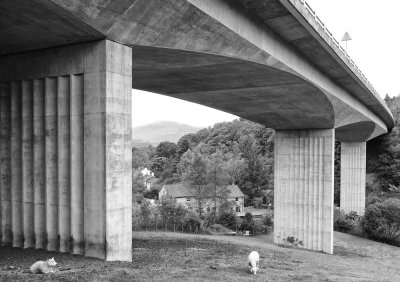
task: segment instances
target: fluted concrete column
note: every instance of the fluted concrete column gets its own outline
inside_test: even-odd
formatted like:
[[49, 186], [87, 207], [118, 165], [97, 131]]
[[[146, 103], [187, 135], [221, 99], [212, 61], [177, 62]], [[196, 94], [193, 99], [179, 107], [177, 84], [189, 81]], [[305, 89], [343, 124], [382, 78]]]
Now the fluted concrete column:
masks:
[[24, 248], [32, 248], [35, 246], [34, 237], [34, 209], [33, 205], [34, 201], [33, 176], [33, 84], [31, 80], [24, 80], [22, 83], [22, 171], [23, 179], [22, 177], [23, 191], [23, 222], [24, 244]]
[[366, 176], [366, 142], [341, 142], [341, 155], [340, 196], [340, 209], [349, 214], [352, 211], [357, 212], [358, 215], [363, 215], [365, 208]]
[[334, 137], [334, 129], [325, 130], [286, 130], [276, 131], [275, 148], [274, 228], [274, 243], [281, 244], [289, 237], [294, 237], [303, 243], [303, 247], [310, 250], [333, 253], [333, 205]]
[[22, 194], [22, 92], [21, 81], [14, 82], [11, 82], [11, 157], [11, 188], [12, 210], [12, 229], [13, 247], [23, 247], [23, 210], [22, 203], [23, 199]]
[[71, 203], [70, 192], [71, 194], [70, 183], [70, 172], [71, 168], [70, 159], [70, 80], [69, 76], [62, 76], [58, 78], [57, 103], [58, 125], [57, 123], [58, 135], [58, 205], [59, 209], [58, 213], [59, 217], [60, 251], [63, 252], [70, 252], [71, 222], [70, 213]]
[[46, 183], [45, 187], [46, 193], [46, 221], [47, 243], [47, 250], [52, 251], [59, 251], [58, 234], [58, 175], [57, 171], [58, 166], [57, 147], [57, 77], [45, 78], [45, 156], [46, 164], [45, 162]]
[[0, 233], [1, 231], [0, 240], [1, 245], [8, 245], [12, 243], [11, 218], [11, 186], [10, 179], [11, 181], [10, 144], [10, 103], [11, 87], [10, 83], [0, 83]]
[[34, 195], [34, 223], [35, 243], [35, 247], [39, 249], [46, 249], [46, 223], [45, 200], [46, 195], [45, 184], [45, 121], [44, 116], [45, 112], [45, 84], [44, 79], [35, 79], [33, 82], [33, 133], [34, 137], [33, 139], [34, 173], [33, 177]]
[[72, 254], [84, 254], [84, 150], [84, 132], [83, 128], [84, 124], [83, 115], [83, 104], [84, 98], [83, 75], [71, 75], [71, 91], [70, 110], [71, 114], [70, 125], [71, 130], [70, 134], [71, 142], [71, 209], [71, 224], [72, 246]]
[[[45, 248], [50, 251], [71, 252], [104, 259], [130, 261], [132, 257], [131, 248], [132, 239], [131, 154], [131, 99], [132, 77], [132, 48], [105, 40], [101, 41], [11, 55], [0, 57], [0, 104], [0, 121], [6, 121], [0, 124], [0, 177], [1, 191], [0, 196], [1, 242], [10, 221], [14, 247]], [[7, 166], [11, 168], [11, 189], [7, 188], [6, 180]], [[10, 106], [6, 107], [6, 100], [9, 91], [11, 96]], [[7, 203], [8, 194], [11, 190], [11, 204]], [[7, 215], [7, 206], [11, 206], [11, 216]], [[7, 124], [8, 110], [12, 120]], [[10, 148], [7, 156], [8, 143]]]

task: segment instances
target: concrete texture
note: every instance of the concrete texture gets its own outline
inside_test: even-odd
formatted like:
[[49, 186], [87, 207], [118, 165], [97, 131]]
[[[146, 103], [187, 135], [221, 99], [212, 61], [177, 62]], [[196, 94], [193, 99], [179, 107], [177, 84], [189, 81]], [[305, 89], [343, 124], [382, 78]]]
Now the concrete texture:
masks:
[[35, 246], [34, 239], [34, 206], [33, 171], [33, 80], [23, 80], [22, 83], [22, 185], [23, 193], [22, 197], [23, 205], [23, 226], [24, 248], [32, 248]]
[[[40, 235], [46, 225], [48, 250], [83, 254], [108, 260], [131, 260], [131, 241], [132, 237], [131, 224], [132, 203], [131, 190], [131, 121], [132, 53], [130, 48], [105, 40], [96, 42], [28, 53], [24, 56], [16, 55], [0, 57], [0, 65], [9, 69], [9, 77], [1, 76], [1, 97], [6, 97], [11, 90], [11, 149], [12, 225], [13, 245], [17, 247], [43, 247], [44, 243], [40, 236], [35, 243], [35, 235]], [[42, 163], [41, 170], [35, 170], [33, 164], [34, 159], [36, 165]], [[40, 189], [38, 184], [43, 180], [45, 174], [44, 184]], [[47, 205], [44, 217], [43, 204]], [[6, 116], [6, 108], [0, 116]]]
[[46, 249], [46, 209], [45, 205], [46, 201], [45, 176], [45, 124], [45, 83], [44, 79], [35, 79], [33, 82], [33, 138], [33, 155], [34, 159], [33, 166], [34, 173], [33, 177], [34, 195], [34, 224], [35, 244], [35, 248], [40, 249]]
[[60, 252], [70, 252], [71, 224], [71, 217], [70, 213], [71, 207], [71, 200], [70, 196], [71, 192], [70, 179], [71, 164], [70, 159], [70, 94], [70, 76], [59, 76], [57, 82], [58, 89], [57, 90], [57, 148], [58, 156], [57, 160], [58, 178], [58, 216], [60, 243]]
[[71, 169], [70, 174], [71, 178], [71, 225], [72, 247], [72, 253], [83, 255], [84, 253], [84, 154], [83, 150], [84, 146], [84, 132], [83, 128], [84, 124], [83, 114], [84, 98], [83, 75], [72, 75], [71, 78], [70, 115], [71, 161]]
[[363, 215], [365, 208], [366, 180], [366, 142], [341, 142], [341, 163], [340, 186], [340, 209], [349, 214], [352, 211], [357, 212], [358, 215]]
[[46, 77], [45, 80], [45, 157], [45, 165], [46, 179], [45, 183], [46, 203], [46, 221], [47, 243], [47, 250], [52, 251], [57, 251], [59, 248], [58, 231], [58, 158], [57, 135], [57, 77]]
[[289, 130], [276, 132], [275, 147], [274, 210], [274, 243], [283, 244], [285, 239], [292, 236], [303, 242], [305, 249], [333, 254], [333, 178], [334, 156], [334, 130], [328, 129], [326, 130]]
[[11, 92], [10, 85], [6, 83], [0, 83], [0, 204], [0, 232], [1, 244], [6, 245], [12, 243], [11, 216], [11, 189], [10, 176], [11, 172], [10, 153], [10, 112], [10, 96]]
[[[37, 0], [30, 2], [32, 11], [29, 16], [11, 20], [5, 15], [18, 13], [25, 15], [27, 7], [19, 0], [4, 6], [4, 17], [0, 20], [7, 29], [0, 39], [4, 44], [0, 52], [6, 54], [19, 52], [28, 48], [38, 49], [59, 44], [64, 45], [67, 38], [73, 42], [107, 37], [116, 42], [132, 47], [136, 58], [133, 62], [134, 88], [156, 92], [217, 108], [276, 129], [336, 128], [337, 138], [346, 137], [342, 141], [365, 141], [384, 133], [393, 126], [392, 116], [385, 105], [358, 76], [345, 60], [341, 58], [315, 23], [315, 19], [308, 16], [297, 0], [255, 0], [213, 1], [189, 0], [161, 1], [157, 0], [111, 1]], [[52, 10], [52, 16], [32, 24], [31, 19]], [[356, 123], [356, 127], [349, 130], [348, 126]], [[48, 26], [44, 37], [43, 26]], [[65, 39], [58, 38], [61, 31]], [[364, 140], [359, 140], [359, 136], [366, 136]], [[27, 29], [22, 32], [15, 27]], [[301, 93], [299, 97], [292, 93]], [[195, 60], [198, 64], [191, 64]]]
[[11, 215], [12, 219], [12, 231], [13, 247], [23, 247], [23, 197], [22, 190], [23, 192], [22, 179], [22, 120], [22, 81], [15, 81], [10, 83], [11, 95], [11, 147], [11, 155], [10, 159], [11, 165], [11, 201], [12, 211]]

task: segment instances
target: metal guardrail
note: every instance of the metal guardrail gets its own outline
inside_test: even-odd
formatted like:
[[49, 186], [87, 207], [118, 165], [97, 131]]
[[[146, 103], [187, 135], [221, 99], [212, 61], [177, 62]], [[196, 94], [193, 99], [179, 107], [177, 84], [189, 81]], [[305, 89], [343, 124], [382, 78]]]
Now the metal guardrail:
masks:
[[350, 57], [344, 48], [342, 47], [337, 39], [333, 37], [333, 35], [328, 29], [322, 21], [317, 15], [316, 13], [307, 2], [306, 0], [300, 0], [300, 1], [304, 6], [309, 13], [313, 16], [318, 25], [320, 25], [331, 40], [338, 48], [345, 57], [346, 58], [348, 63], [356, 70], [362, 81], [362, 82], [370, 88], [375, 96], [380, 98], [379, 94], [378, 93], [372, 85], [359, 68], [355, 63]]

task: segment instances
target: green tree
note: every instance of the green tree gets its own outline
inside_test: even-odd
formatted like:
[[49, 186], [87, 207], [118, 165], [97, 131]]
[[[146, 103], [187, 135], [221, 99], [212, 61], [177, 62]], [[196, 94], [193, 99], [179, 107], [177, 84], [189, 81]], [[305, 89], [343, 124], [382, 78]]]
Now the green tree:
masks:
[[[182, 180], [184, 184], [189, 188], [190, 192], [195, 199], [196, 200], [200, 216], [202, 215], [202, 210], [206, 199], [211, 194], [210, 185], [208, 185], [207, 172], [207, 166], [206, 162], [203, 157], [198, 153], [196, 152], [190, 156], [192, 156], [188, 163], [187, 167], [180, 167], [183, 169], [182, 176]], [[186, 153], [190, 153], [188, 155], [191, 153], [190, 150]]]
[[226, 186], [229, 184], [229, 175], [226, 170], [224, 159], [224, 154], [218, 150], [213, 154], [209, 156], [206, 160], [207, 172], [207, 182], [210, 187], [210, 190], [212, 194], [212, 198], [214, 205], [214, 210], [216, 210], [218, 201], [224, 201], [228, 197], [229, 191]]
[[169, 158], [173, 158], [175, 157], [178, 150], [178, 146], [175, 143], [167, 141], [163, 141], [165, 142], [161, 142], [156, 148], [154, 154], [155, 155], [159, 157]]
[[183, 136], [178, 140], [177, 145], [178, 148], [177, 152], [181, 157], [187, 150], [191, 149], [197, 145], [197, 138], [196, 134], [190, 133]]
[[134, 170], [132, 174], [132, 190], [133, 194], [141, 194], [146, 188], [144, 181], [144, 177], [139, 170]]
[[398, 187], [400, 186], [400, 96], [398, 96], [391, 98], [387, 95], [385, 101], [392, 113], [395, 121], [395, 124], [392, 130], [389, 134], [382, 135], [374, 139], [367, 143], [367, 154], [368, 152], [367, 161], [368, 159], [367, 168], [368, 172], [376, 173], [382, 185], [382, 190], [386, 193], [391, 185]]

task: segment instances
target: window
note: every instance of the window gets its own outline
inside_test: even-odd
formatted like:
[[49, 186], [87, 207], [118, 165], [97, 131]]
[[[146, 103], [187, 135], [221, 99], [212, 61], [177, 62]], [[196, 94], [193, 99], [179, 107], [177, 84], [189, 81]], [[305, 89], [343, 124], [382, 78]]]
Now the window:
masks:
[[237, 201], [240, 199], [238, 198], [234, 199]]
[[190, 200], [190, 198], [188, 198], [185, 200], [189, 202]]

